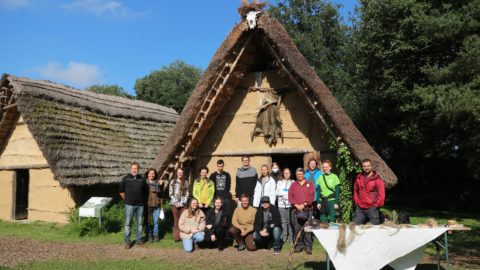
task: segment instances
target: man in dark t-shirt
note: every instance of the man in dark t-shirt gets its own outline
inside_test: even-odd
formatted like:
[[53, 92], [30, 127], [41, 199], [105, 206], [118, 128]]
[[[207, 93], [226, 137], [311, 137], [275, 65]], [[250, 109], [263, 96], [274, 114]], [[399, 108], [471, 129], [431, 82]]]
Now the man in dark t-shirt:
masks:
[[215, 186], [215, 197], [222, 197], [224, 202], [224, 208], [230, 213], [234, 212], [231, 208], [231, 199], [232, 199], [230, 191], [231, 183], [231, 177], [229, 173], [224, 171], [224, 162], [221, 158], [217, 162], [217, 170], [211, 174], [209, 178], [214, 182]]
[[142, 235], [142, 226], [144, 206], [146, 202], [149, 188], [146, 181], [142, 176], [138, 174], [139, 168], [139, 163], [133, 162], [130, 168], [130, 173], [122, 179], [119, 188], [120, 195], [125, 202], [125, 232], [124, 236], [125, 248], [128, 249], [132, 246], [130, 241], [131, 231], [131, 224], [133, 219], [133, 215], [135, 214], [137, 227], [136, 238], [136, 243], [143, 246]]

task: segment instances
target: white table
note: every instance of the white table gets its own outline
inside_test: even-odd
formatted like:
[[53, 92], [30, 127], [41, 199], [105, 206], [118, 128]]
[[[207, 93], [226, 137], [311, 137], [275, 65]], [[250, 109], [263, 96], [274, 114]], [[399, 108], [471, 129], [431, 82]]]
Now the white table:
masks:
[[[427, 244], [446, 232], [447, 227], [425, 228], [403, 228], [399, 229], [388, 227], [375, 226], [367, 229], [362, 229], [357, 225], [354, 239], [351, 244], [347, 246], [344, 253], [337, 251], [337, 244], [339, 233], [338, 227], [326, 229], [311, 229], [326, 251], [329, 257], [337, 270], [349, 269], [368, 270], [376, 270], [388, 265], [397, 270], [413, 270], [421, 259], [424, 251]], [[351, 232], [347, 227], [346, 235], [347, 240]]]

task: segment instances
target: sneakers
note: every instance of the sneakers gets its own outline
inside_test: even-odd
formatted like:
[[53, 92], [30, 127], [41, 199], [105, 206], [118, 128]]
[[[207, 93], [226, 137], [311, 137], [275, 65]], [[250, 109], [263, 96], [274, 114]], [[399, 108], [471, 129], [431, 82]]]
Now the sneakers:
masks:
[[159, 235], [155, 235], [154, 238], [154, 242], [159, 242], [160, 240]]
[[281, 250], [276, 248], [275, 247], [273, 254], [275, 255], [279, 255]]
[[239, 244], [237, 248], [237, 251], [242, 251], [246, 249], [246, 246], [243, 244]]
[[130, 249], [131, 247], [131, 243], [129, 242], [130, 243], [125, 243], [124, 249], [125, 248], [126, 249]]

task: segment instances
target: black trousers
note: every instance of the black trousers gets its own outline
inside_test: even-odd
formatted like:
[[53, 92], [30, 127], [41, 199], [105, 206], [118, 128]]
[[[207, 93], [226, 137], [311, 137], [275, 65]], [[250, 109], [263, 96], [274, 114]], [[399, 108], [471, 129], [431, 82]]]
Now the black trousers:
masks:
[[355, 211], [355, 215], [354, 222], [357, 225], [365, 224], [369, 222], [374, 225], [378, 225], [380, 224], [379, 213], [378, 208], [374, 207], [366, 208], [368, 209], [363, 209], [357, 206]]

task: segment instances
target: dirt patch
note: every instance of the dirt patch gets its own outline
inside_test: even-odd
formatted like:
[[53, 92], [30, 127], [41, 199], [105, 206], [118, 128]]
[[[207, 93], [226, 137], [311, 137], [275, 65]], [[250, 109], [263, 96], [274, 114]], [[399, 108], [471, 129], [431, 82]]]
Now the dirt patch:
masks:
[[[255, 269], [286, 269], [288, 261], [288, 250], [283, 250], [281, 254], [277, 256], [272, 254], [272, 251], [260, 250], [253, 252], [244, 251], [239, 252], [233, 247], [228, 248], [221, 252], [215, 249], [203, 249], [197, 250], [190, 254], [186, 254], [181, 248], [175, 249], [164, 249], [156, 247], [143, 247], [135, 246], [129, 250], [124, 249], [123, 245], [88, 243], [56, 243], [9, 236], [0, 236], [0, 266], [14, 267], [22, 264], [53, 260], [93, 261], [119, 259], [118, 260], [153, 258], [171, 262], [184, 262], [195, 268], [209, 266], [221, 268], [237, 267], [241, 266], [245, 269], [249, 264]], [[317, 269], [325, 269], [325, 255], [314, 251], [313, 255], [295, 254], [292, 261], [294, 266], [302, 265], [306, 268]], [[478, 269], [479, 258], [466, 257], [455, 254], [452, 258], [452, 264], [467, 269]], [[424, 257], [417, 269], [436, 269], [435, 258], [431, 257]]]

